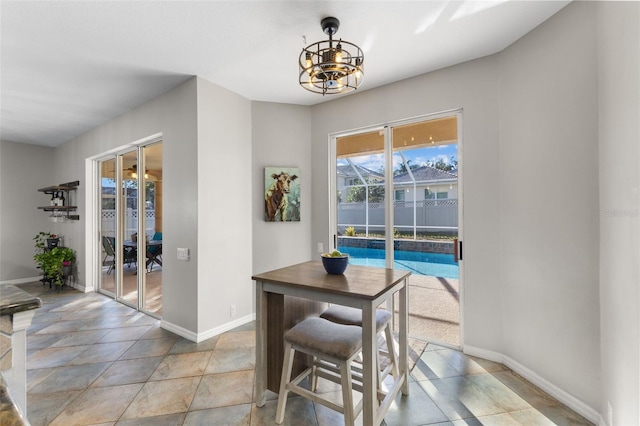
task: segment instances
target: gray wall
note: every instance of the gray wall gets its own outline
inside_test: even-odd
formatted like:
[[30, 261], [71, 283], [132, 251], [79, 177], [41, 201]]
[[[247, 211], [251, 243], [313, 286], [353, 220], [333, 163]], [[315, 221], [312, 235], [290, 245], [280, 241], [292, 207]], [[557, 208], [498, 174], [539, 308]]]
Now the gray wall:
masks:
[[[67, 239], [72, 241], [78, 252], [79, 279], [90, 290], [97, 284], [94, 276], [89, 275], [85, 269], [91, 249], [92, 238], [86, 231], [87, 212], [85, 208], [85, 197], [89, 190], [90, 183], [85, 180], [85, 159], [128, 145], [158, 133], [163, 134], [163, 195], [166, 200], [163, 207], [163, 252], [167, 253], [163, 258], [163, 320], [194, 333], [197, 329], [197, 307], [198, 294], [197, 267], [198, 261], [196, 248], [198, 240], [197, 224], [198, 190], [197, 150], [196, 79], [192, 78], [179, 86], [143, 105], [55, 149], [55, 180], [61, 182], [80, 179], [80, 187], [78, 191], [80, 222], [56, 224]], [[194, 252], [189, 262], [178, 261], [175, 255], [177, 246], [189, 248]]]
[[592, 407], [598, 407], [600, 378], [595, 372], [599, 369], [598, 238], [597, 58], [596, 53], [596, 3], [572, 3], [500, 54], [500, 153], [497, 167], [500, 173], [500, 248], [499, 252], [503, 326], [503, 353]]
[[[252, 155], [251, 124], [251, 101], [198, 77], [198, 151], [197, 155], [198, 173], [198, 216], [197, 220], [198, 248], [197, 252], [198, 264], [197, 300], [198, 310], [198, 333], [205, 333], [236, 319], [253, 315], [252, 299], [253, 285], [251, 278], [252, 258], [252, 243], [251, 224], [253, 197], [250, 168]], [[236, 314], [231, 316], [230, 306], [235, 304]], [[192, 309], [189, 305], [181, 309]]]
[[[310, 228], [316, 213], [312, 208], [312, 183], [311, 146], [310, 142], [311, 124], [310, 107], [260, 102], [252, 102], [252, 132], [253, 146], [252, 169], [252, 217], [253, 239], [252, 245], [253, 255], [253, 273], [259, 273], [312, 259]], [[264, 222], [264, 168], [269, 166], [300, 167], [301, 203], [301, 220], [297, 222]]]
[[602, 398], [598, 408], [606, 420], [607, 402], [611, 403], [614, 425], [640, 425], [640, 291], [638, 287], [640, 280], [640, 203], [639, 199], [640, 167], [640, 2], [597, 2], [598, 64], [599, 81], [598, 92], [599, 134], [600, 240], [600, 315], [602, 370]]
[[55, 164], [52, 160], [54, 148], [2, 141], [0, 145], [0, 282], [36, 277], [42, 274], [33, 261], [34, 247], [32, 238], [40, 231], [52, 231], [53, 223], [48, 219], [49, 213], [37, 209], [38, 206], [47, 206], [51, 197], [37, 191], [37, 189], [62, 183], [54, 180]]

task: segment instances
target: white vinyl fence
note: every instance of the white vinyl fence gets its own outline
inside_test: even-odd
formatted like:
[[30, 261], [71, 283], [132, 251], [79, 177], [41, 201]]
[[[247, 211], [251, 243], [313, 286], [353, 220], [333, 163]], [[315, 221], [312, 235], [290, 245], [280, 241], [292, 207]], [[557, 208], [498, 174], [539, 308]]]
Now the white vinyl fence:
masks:
[[[116, 236], [116, 210], [102, 210], [101, 227], [103, 237], [104, 236]], [[131, 239], [131, 235], [137, 232], [138, 222], [138, 212], [134, 209], [128, 209], [125, 215], [124, 228], [124, 235], [127, 240]], [[155, 232], [155, 210], [145, 210], [145, 222], [146, 220], [145, 233], [151, 238]]]
[[[394, 228], [403, 231], [411, 230], [415, 232], [419, 230], [457, 230], [458, 224], [458, 199], [444, 199], [440, 200], [400, 201], [394, 203]], [[346, 227], [352, 226], [359, 232], [367, 232], [373, 230], [380, 230], [384, 228], [384, 203], [369, 203], [367, 209], [367, 204], [363, 202], [356, 203], [338, 203], [338, 223], [339, 231], [343, 232]]]

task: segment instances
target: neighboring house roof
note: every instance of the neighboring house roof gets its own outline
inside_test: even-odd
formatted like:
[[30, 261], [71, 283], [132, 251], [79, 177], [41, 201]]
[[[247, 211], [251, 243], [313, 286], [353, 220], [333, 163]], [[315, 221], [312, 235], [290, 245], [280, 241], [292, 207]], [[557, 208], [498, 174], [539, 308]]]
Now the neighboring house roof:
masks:
[[357, 173], [353, 169], [354, 166], [363, 177], [372, 176], [381, 179], [385, 176], [378, 172], [376, 172], [358, 165], [353, 165], [353, 167], [350, 165], [338, 165], [337, 168], [337, 175], [344, 177], [358, 177]]
[[[428, 166], [425, 165], [412, 170], [412, 172], [416, 182], [437, 182], [444, 181], [449, 182], [457, 180], [457, 170], [445, 171]], [[339, 165], [337, 168], [337, 174], [342, 177], [348, 178], [351, 177], [355, 178], [358, 177], [351, 165]], [[376, 172], [358, 165], [353, 165], [363, 177], [371, 176], [383, 181], [384, 176], [382, 173]], [[412, 183], [413, 181], [407, 171], [394, 177], [394, 183]]]
[[[449, 182], [457, 180], [457, 170], [453, 170], [448, 172], [425, 165], [415, 169], [411, 170], [416, 182], [432, 182], [445, 181]], [[393, 181], [395, 184], [402, 183], [412, 183], [413, 181], [407, 171], [394, 177]]]

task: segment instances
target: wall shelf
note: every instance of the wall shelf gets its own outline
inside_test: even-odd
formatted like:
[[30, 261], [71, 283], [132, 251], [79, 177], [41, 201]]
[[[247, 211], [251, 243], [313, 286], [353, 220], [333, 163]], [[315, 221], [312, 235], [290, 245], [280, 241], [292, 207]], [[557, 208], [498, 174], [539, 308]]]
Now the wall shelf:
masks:
[[73, 215], [69, 213], [76, 210], [78, 206], [71, 205], [70, 192], [75, 191], [79, 185], [79, 181], [73, 181], [75, 182], [70, 182], [38, 189], [38, 191], [55, 197], [61, 193], [64, 199], [63, 205], [59, 205], [39, 206], [38, 209], [48, 212], [52, 212], [52, 219], [61, 218], [69, 220], [79, 220], [79, 215]]

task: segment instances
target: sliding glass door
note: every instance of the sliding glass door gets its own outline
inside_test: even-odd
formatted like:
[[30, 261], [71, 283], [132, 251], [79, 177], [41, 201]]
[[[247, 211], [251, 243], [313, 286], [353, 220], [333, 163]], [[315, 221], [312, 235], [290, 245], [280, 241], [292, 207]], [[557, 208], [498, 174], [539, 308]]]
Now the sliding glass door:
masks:
[[[361, 236], [368, 240], [367, 247], [380, 250], [384, 253], [384, 238], [386, 233], [384, 204], [385, 200], [385, 158], [384, 154], [385, 144], [384, 129], [378, 129], [367, 132], [351, 135], [343, 136], [336, 139], [336, 174], [337, 214], [337, 236], [343, 236], [352, 237]], [[335, 242], [340, 247], [347, 239], [339, 239]], [[384, 255], [378, 258], [384, 259]]]
[[118, 155], [120, 174], [120, 189], [118, 202], [119, 232], [116, 240], [117, 260], [117, 266], [120, 278], [116, 300], [133, 307], [138, 307], [138, 272], [139, 268], [138, 249], [139, 242], [138, 238], [139, 220], [141, 216], [139, 211], [138, 196], [139, 191], [138, 184], [139, 180], [137, 175], [138, 163], [138, 149]]
[[157, 316], [162, 315], [162, 145], [160, 141], [152, 144], [130, 148], [100, 161], [100, 234], [101, 258], [100, 291], [127, 305]]
[[100, 253], [101, 271], [99, 278], [99, 287], [100, 291], [114, 297], [116, 293], [116, 255], [115, 251], [116, 243], [117, 221], [116, 212], [116, 159], [113, 158], [100, 161], [99, 191], [100, 197], [98, 210], [100, 218], [99, 225], [101, 238], [99, 243], [101, 247]]
[[458, 174], [460, 113], [443, 115], [392, 123], [353, 134], [338, 135], [332, 144], [335, 166], [332, 187], [336, 194], [335, 204], [332, 208], [334, 229], [333, 242], [337, 249], [350, 255], [350, 263], [407, 270], [412, 272], [410, 283], [410, 311], [409, 330], [412, 337], [439, 342], [455, 347], [460, 346], [459, 265], [453, 254], [459, 237], [459, 209]]
[[156, 143], [141, 148], [141, 161], [144, 165], [145, 174], [140, 175], [144, 182], [141, 189], [141, 214], [143, 211], [143, 226], [145, 237], [145, 246], [144, 259], [146, 272], [143, 276], [141, 288], [142, 292], [140, 299], [141, 309], [162, 316], [162, 242], [163, 233], [162, 218], [163, 196], [162, 186], [163, 182], [162, 163], [162, 143]]

